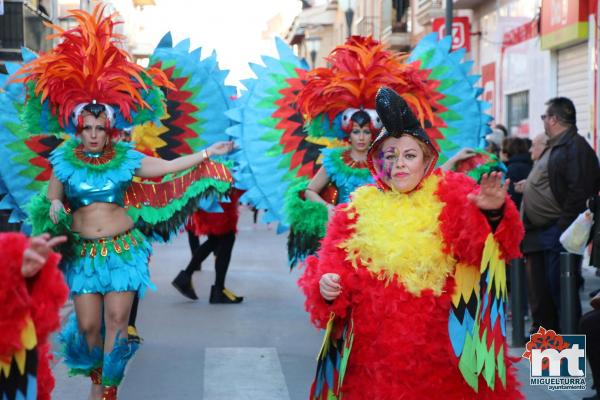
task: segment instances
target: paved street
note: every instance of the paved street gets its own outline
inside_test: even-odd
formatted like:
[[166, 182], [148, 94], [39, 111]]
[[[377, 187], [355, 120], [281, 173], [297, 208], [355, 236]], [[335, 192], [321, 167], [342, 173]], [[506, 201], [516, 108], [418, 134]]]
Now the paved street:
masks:
[[[213, 257], [204, 262], [202, 271], [194, 276], [195, 288], [201, 300], [194, 302], [186, 301], [169, 283], [179, 270], [184, 268], [190, 257], [186, 236], [182, 235], [169, 245], [156, 246], [151, 265], [153, 279], [158, 287], [158, 292], [151, 292], [141, 301], [138, 324], [144, 343], [128, 368], [128, 372], [120, 389], [120, 399], [125, 400], [151, 399], [202, 400], [307, 400], [315, 366], [315, 357], [321, 342], [321, 334], [309, 324], [307, 315], [303, 310], [301, 295], [296, 285], [298, 271], [290, 274], [285, 265], [285, 235], [278, 236], [264, 225], [252, 227], [251, 212], [242, 212], [240, 228], [226, 285], [237, 294], [247, 297], [241, 305], [208, 305], [208, 294], [214, 278]], [[64, 366], [60, 363], [54, 367], [57, 384], [53, 398], [63, 400], [81, 400], [86, 398], [90, 381], [79, 377], [68, 379]], [[583, 392], [551, 392], [543, 388], [533, 388], [528, 385], [529, 365], [525, 362], [519, 362], [519, 376], [528, 399], [578, 399], [591, 394], [590, 390]], [[523, 349], [512, 349], [513, 356], [520, 356]]]

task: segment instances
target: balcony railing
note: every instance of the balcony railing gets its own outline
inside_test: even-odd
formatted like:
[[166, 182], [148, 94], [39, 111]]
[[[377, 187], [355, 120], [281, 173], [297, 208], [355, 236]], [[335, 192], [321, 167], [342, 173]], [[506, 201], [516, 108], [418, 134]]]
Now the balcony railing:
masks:
[[372, 36], [376, 39], [379, 39], [380, 32], [375, 32], [375, 25], [376, 21], [375, 17], [367, 16], [363, 16], [357, 21], [356, 26], [357, 34], [363, 36]]

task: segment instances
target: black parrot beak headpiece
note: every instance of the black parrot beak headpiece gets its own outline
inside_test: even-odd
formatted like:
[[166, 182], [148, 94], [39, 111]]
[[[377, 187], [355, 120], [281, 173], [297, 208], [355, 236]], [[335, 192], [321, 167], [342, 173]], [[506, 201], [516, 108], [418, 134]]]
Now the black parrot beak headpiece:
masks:
[[407, 103], [400, 95], [390, 88], [382, 87], [378, 91], [376, 97], [376, 110], [383, 124], [384, 128], [374, 142], [372, 143], [368, 153], [368, 164], [371, 172], [380, 187], [384, 189], [389, 189], [388, 185], [381, 180], [381, 171], [378, 166], [380, 157], [378, 153], [383, 142], [386, 138], [391, 137], [399, 138], [404, 135], [409, 135], [415, 139], [421, 141], [429, 147], [433, 155], [433, 159], [430, 161], [426, 171], [424, 177], [428, 176], [434, 169], [438, 159], [439, 155], [437, 150], [431, 141], [427, 133]]

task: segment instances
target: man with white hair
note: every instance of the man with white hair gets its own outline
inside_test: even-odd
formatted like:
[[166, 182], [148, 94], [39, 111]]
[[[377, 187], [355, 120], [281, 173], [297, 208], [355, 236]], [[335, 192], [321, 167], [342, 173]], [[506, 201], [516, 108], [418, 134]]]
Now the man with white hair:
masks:
[[531, 157], [534, 162], [538, 160], [541, 156], [547, 145], [548, 139], [547, 135], [544, 133], [540, 133], [532, 140], [532, 144], [530, 150]]

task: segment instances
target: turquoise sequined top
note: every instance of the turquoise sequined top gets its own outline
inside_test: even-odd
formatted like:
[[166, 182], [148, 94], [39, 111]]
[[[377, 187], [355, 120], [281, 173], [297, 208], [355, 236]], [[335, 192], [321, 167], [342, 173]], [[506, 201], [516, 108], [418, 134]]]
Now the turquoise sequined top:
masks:
[[73, 212], [80, 208], [96, 202], [113, 203], [123, 207], [125, 195], [129, 182], [123, 182], [115, 183], [109, 178], [102, 187], [95, 187], [86, 182], [76, 182], [69, 181], [64, 185], [65, 195], [68, 200]]
[[141, 166], [141, 161], [144, 155], [133, 149], [129, 143], [118, 142], [113, 145], [115, 152], [113, 157], [105, 163], [99, 164], [90, 162], [94, 159], [98, 159], [103, 155], [99, 153], [80, 152], [87, 160], [87, 161], [76, 155], [77, 146], [82, 143], [76, 139], [72, 139], [67, 141], [53, 151], [50, 158], [55, 176], [63, 184], [65, 196], [73, 212], [82, 207], [98, 202], [111, 203], [124, 206], [125, 194], [137, 169]]
[[343, 156], [344, 152], [349, 151], [348, 147], [341, 148], [321, 149], [323, 156], [322, 164], [329, 178], [335, 185], [338, 191], [338, 204], [349, 202], [351, 194], [359, 187], [368, 184], [374, 184], [372, 176], [367, 168], [358, 168], [347, 165], [344, 161]]

